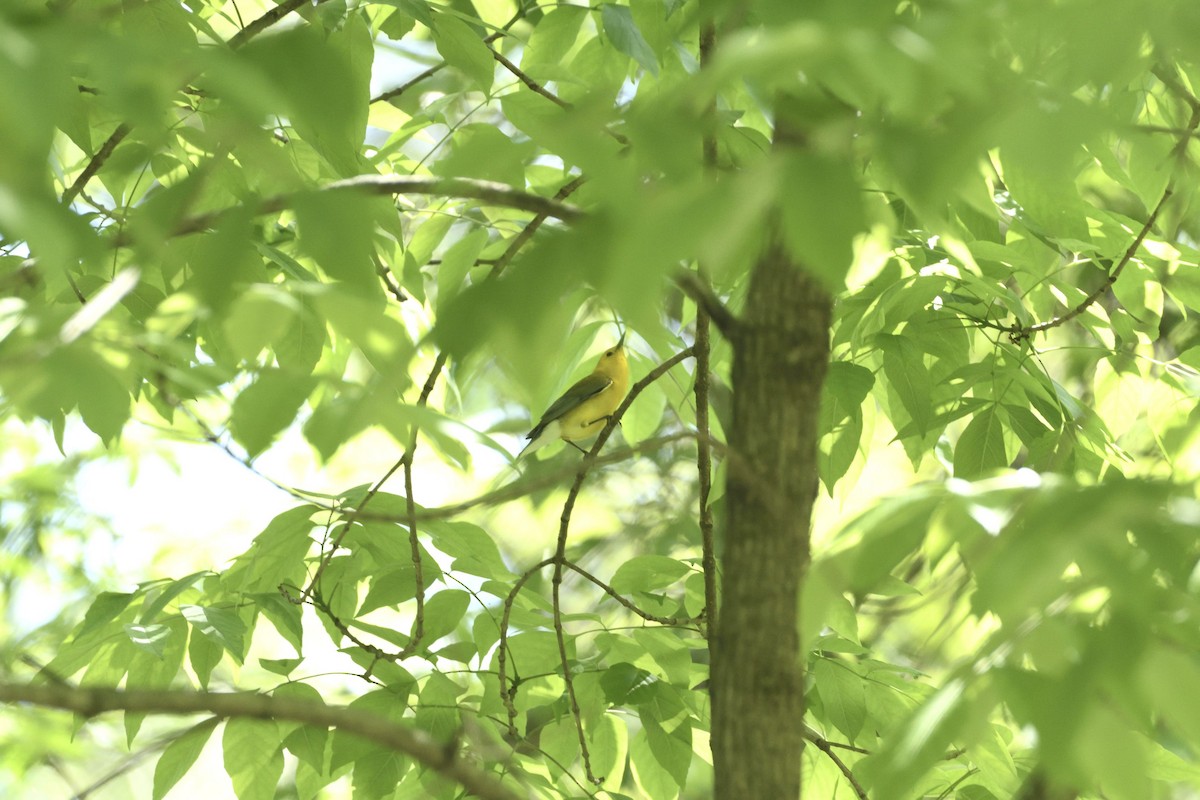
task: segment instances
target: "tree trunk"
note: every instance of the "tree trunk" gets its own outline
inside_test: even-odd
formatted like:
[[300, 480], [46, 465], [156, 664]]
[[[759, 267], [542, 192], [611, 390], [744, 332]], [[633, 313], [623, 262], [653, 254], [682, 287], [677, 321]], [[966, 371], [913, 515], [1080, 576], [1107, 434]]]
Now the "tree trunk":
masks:
[[713, 740], [716, 800], [792, 800], [800, 797], [804, 710], [802, 658], [798, 633], [799, 589], [809, 558], [810, 517], [817, 487], [817, 426], [821, 388], [827, 368], [832, 299], [826, 290], [777, 245], [766, 250], [753, 272], [743, 315], [734, 336], [733, 423], [729, 438], [726, 535], [722, 565], [722, 604], [712, 668]]

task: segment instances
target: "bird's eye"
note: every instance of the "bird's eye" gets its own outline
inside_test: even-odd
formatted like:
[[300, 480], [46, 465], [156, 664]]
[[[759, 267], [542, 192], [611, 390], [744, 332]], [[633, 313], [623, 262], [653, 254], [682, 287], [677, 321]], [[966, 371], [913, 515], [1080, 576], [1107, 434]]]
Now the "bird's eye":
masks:
[[606, 357], [611, 357], [614, 353], [615, 352], [611, 350], [606, 352]]

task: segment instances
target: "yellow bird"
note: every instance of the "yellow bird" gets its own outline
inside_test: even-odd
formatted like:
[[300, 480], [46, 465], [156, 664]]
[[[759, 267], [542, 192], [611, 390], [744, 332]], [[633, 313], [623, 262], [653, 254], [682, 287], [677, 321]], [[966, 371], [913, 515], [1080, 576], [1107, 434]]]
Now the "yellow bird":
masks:
[[517, 458], [534, 451], [559, 438], [582, 450], [575, 442], [598, 434], [626, 396], [629, 386], [629, 367], [623, 346], [624, 338], [623, 333], [616, 346], [606, 351], [600, 358], [593, 372], [573, 385], [549, 407], [538, 423], [525, 437], [530, 440]]

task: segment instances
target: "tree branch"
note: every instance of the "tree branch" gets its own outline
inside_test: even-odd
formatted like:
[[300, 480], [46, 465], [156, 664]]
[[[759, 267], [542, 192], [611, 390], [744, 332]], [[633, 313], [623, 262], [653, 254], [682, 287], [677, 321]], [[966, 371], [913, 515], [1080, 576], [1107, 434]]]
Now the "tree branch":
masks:
[[702, 308], [727, 338], [732, 338], [736, 333], [738, 320], [716, 295], [708, 284], [697, 273], [687, 270], [680, 270], [673, 275], [673, 280], [680, 289], [701, 308]]
[[98, 689], [85, 689], [46, 685], [0, 684], [0, 702], [16, 702], [63, 709], [88, 717], [114, 710], [139, 713], [174, 715], [208, 713], [221, 718], [248, 718], [286, 720], [323, 728], [335, 728], [407, 755], [454, 781], [478, 797], [488, 800], [520, 800], [521, 796], [503, 784], [494, 776], [458, 758], [456, 750], [436, 741], [420, 730], [388, 721], [373, 714], [291, 697], [277, 697], [260, 694]]
[[[357, 176], [328, 184], [315, 190], [322, 193], [332, 193], [352, 191], [370, 195], [435, 195], [478, 200], [488, 204], [508, 207], [569, 222], [581, 219], [585, 214], [581, 208], [495, 182], [462, 178], [429, 178], [370, 174]], [[180, 221], [170, 235], [176, 237], [209, 230], [224, 217], [245, 207], [236, 206], [186, 218]], [[255, 214], [276, 213], [292, 207], [300, 193], [288, 193], [261, 200], [254, 209]], [[110, 239], [111, 247], [123, 247], [132, 243], [132, 237], [124, 231]]]
[[[714, 632], [718, 626], [717, 571], [714, 534], [714, 520], [709, 502], [712, 480], [712, 463], [709, 442], [709, 384], [711, 347], [710, 334], [711, 316], [707, 306], [697, 302], [694, 347], [696, 357], [694, 395], [696, 402], [698, 501], [704, 580], [706, 631], [711, 665], [716, 638]], [[716, 30], [713, 22], [709, 19], [701, 26], [699, 46], [701, 70], [709, 67], [716, 45]], [[713, 171], [717, 165], [717, 139], [711, 131], [703, 138], [703, 159], [706, 170]], [[715, 124], [716, 106], [714, 99], [705, 111], [710, 124]], [[696, 280], [708, 286], [703, 279], [703, 264], [698, 264]]]

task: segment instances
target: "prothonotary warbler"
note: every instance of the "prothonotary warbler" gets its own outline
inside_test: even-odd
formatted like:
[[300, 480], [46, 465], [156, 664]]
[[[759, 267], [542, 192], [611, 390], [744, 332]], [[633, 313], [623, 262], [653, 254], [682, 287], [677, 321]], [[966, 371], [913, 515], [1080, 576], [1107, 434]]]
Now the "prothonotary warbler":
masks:
[[537, 424], [526, 436], [530, 441], [520, 453], [518, 458], [560, 438], [582, 450], [575, 442], [598, 434], [626, 396], [629, 386], [629, 366], [623, 346], [624, 338], [623, 334], [617, 344], [602, 355], [592, 373], [574, 384], [550, 406]]

